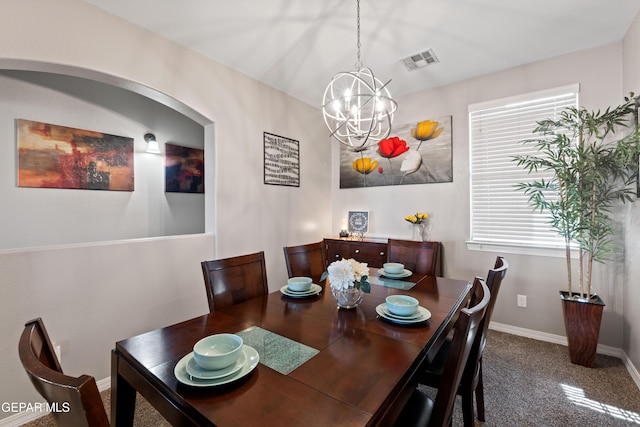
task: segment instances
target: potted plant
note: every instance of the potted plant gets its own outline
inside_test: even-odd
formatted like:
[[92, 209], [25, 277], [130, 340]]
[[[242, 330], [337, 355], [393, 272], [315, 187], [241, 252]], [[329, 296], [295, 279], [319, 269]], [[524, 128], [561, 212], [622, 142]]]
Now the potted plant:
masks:
[[[533, 132], [538, 138], [527, 140], [522, 144], [533, 144], [537, 154], [514, 157], [514, 161], [530, 173], [538, 171], [550, 172], [553, 177], [546, 179], [536, 179], [518, 184], [517, 189], [527, 194], [529, 206], [536, 210], [549, 212], [551, 227], [564, 238], [565, 247], [568, 291], [560, 291], [571, 362], [592, 368], [594, 363], [604, 303], [601, 298], [591, 292], [593, 262], [603, 263], [610, 259], [614, 249], [614, 226], [609, 212], [617, 202], [631, 201], [635, 195], [633, 185], [638, 169], [638, 133], [636, 100], [631, 93], [621, 105], [601, 111], [588, 111], [583, 108], [570, 107], [562, 111], [557, 120], [549, 119], [539, 121]], [[574, 291], [571, 251], [578, 250], [577, 269], [578, 291]], [[615, 132], [626, 127], [633, 127], [633, 131], [617, 139]]]

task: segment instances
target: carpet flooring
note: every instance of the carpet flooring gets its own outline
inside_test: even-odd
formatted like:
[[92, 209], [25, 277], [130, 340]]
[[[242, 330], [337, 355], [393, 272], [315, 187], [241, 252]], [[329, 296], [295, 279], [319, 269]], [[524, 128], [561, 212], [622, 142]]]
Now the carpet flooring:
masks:
[[[489, 427], [573, 427], [640, 426], [640, 390], [619, 358], [598, 354], [595, 368], [586, 368], [570, 364], [566, 347], [490, 330], [483, 360], [486, 422], [482, 423], [476, 420], [476, 426]], [[143, 399], [137, 398], [134, 426], [166, 427], [170, 425]], [[24, 425], [31, 427], [47, 427], [55, 425], [49, 415]], [[463, 426], [459, 397], [453, 415], [453, 426]], [[102, 395], [108, 414], [110, 405], [108, 389]], [[433, 397], [436, 391], [425, 387], [420, 390]]]
[[[622, 360], [616, 357], [597, 355], [595, 368], [587, 368], [570, 363], [566, 346], [549, 343], [490, 330], [483, 358], [483, 372], [485, 399], [485, 423], [476, 422], [476, 426], [491, 427], [577, 427], [640, 426], [640, 390], [629, 374]], [[459, 396], [453, 414], [453, 426], [463, 426]], [[435, 390], [419, 387], [427, 394], [433, 396]]]

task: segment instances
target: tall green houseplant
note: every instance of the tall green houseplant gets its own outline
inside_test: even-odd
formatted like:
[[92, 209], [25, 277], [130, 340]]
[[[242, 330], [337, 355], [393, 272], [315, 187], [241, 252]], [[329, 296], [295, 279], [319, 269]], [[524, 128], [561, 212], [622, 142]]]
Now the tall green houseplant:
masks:
[[[583, 108], [570, 107], [562, 111], [557, 120], [548, 119], [538, 122], [533, 132], [538, 138], [527, 140], [522, 144], [534, 144], [536, 155], [516, 156], [514, 161], [529, 172], [540, 171], [550, 172], [552, 178], [534, 180], [518, 184], [517, 189], [528, 195], [528, 203], [533, 209], [550, 212], [550, 226], [564, 238], [566, 256], [568, 291], [569, 297], [574, 297], [571, 256], [571, 250], [576, 247], [579, 251], [578, 268], [579, 293], [575, 297], [582, 299], [591, 299], [591, 283], [593, 262], [604, 262], [610, 258], [614, 249], [613, 234], [615, 230], [610, 214], [615, 203], [634, 200], [635, 194], [635, 181], [638, 170], [638, 140], [636, 100], [632, 92], [622, 105], [602, 111], [589, 112]], [[617, 140], [616, 132], [630, 127], [632, 131]]]

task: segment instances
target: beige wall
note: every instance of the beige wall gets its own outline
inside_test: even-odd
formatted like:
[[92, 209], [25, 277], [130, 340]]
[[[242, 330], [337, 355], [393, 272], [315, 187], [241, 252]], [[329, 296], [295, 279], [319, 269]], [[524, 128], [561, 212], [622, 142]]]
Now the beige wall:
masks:
[[[468, 105], [472, 104], [576, 83], [580, 83], [580, 104], [590, 110], [623, 103], [621, 43], [617, 43], [487, 75], [437, 89], [421, 92], [398, 99], [399, 109], [394, 123], [404, 124], [451, 115], [453, 124], [453, 183], [378, 187], [363, 189], [338, 189], [338, 146], [333, 147], [332, 189], [333, 229], [337, 230], [348, 210], [369, 210], [372, 218], [371, 235], [411, 238], [410, 226], [403, 219], [405, 215], [423, 210], [430, 214], [430, 238], [444, 242], [445, 276], [470, 279], [477, 275], [485, 275], [499, 253], [470, 251], [465, 243], [469, 236], [469, 194]], [[563, 337], [565, 333], [558, 291], [565, 288], [565, 263], [564, 258], [500, 253], [508, 259], [510, 267], [505, 284], [501, 289], [492, 320], [506, 325]], [[621, 264], [612, 263], [605, 268], [598, 268], [594, 282], [595, 288], [606, 303], [599, 343], [617, 348], [622, 347], [623, 318]], [[516, 307], [517, 294], [528, 295], [528, 308]]]
[[[630, 359], [637, 370], [640, 370], [640, 311], [637, 306], [640, 301], [640, 266], [638, 262], [640, 258], [640, 202], [636, 202], [627, 206], [624, 225], [625, 247], [625, 280], [624, 297], [623, 349]], [[635, 92], [635, 96], [640, 95], [640, 15], [638, 15], [626, 35], [623, 42], [623, 93]]]
[[[0, 275], [2, 279], [2, 299], [0, 303], [0, 336], [6, 344], [0, 350], [0, 402], [38, 402], [42, 400], [28, 380], [18, 358], [17, 343], [25, 322], [36, 317], [42, 317], [54, 343], [61, 345], [61, 362], [66, 373], [73, 375], [88, 373], [100, 380], [110, 376], [110, 352], [117, 340], [203, 314], [208, 311], [199, 260], [213, 255], [213, 236], [204, 234], [193, 235], [41, 248], [0, 251]], [[2, 412], [2, 418], [12, 414]]]
[[[0, 17], [0, 69], [20, 69], [57, 72], [108, 82], [152, 97], [183, 111], [204, 126], [207, 175], [205, 202], [207, 235], [102, 243], [70, 248], [49, 247], [41, 249], [0, 252], [0, 279], [3, 293], [0, 302], [1, 339], [16, 346], [7, 346], [0, 356], [0, 401], [40, 401], [17, 360], [17, 339], [25, 321], [35, 316], [43, 316], [55, 340], [63, 341], [63, 365], [70, 374], [88, 373], [99, 379], [109, 377], [108, 352], [116, 340], [204, 313], [207, 307], [199, 264], [200, 260], [265, 250], [270, 289], [277, 289], [286, 277], [282, 246], [316, 241], [330, 232], [330, 147], [319, 110], [302, 103], [234, 71], [153, 35], [81, 1], [4, 0]], [[263, 185], [263, 135], [264, 131], [300, 140], [301, 180], [300, 188]], [[0, 419], [11, 414], [0, 413]]]
[[[302, 242], [318, 239], [328, 231], [330, 218], [328, 205], [316, 202], [329, 199], [329, 148], [319, 109], [304, 104], [232, 70], [138, 28], [81, 1], [64, 0], [51, 4], [37, 0], [19, 1], [10, 0], [3, 3], [4, 9], [12, 12], [0, 15], [0, 60], [6, 64], [30, 62], [57, 64], [98, 73], [132, 82], [177, 100], [213, 123], [205, 132], [211, 134], [213, 172], [215, 179], [209, 194], [215, 200], [206, 202], [214, 211], [208, 213], [208, 231], [225, 230], [216, 237], [218, 256], [227, 256], [265, 249], [267, 253], [267, 268], [276, 275], [273, 281], [284, 279], [284, 268], [281, 263], [281, 243], [296, 240]], [[299, 140], [301, 147], [301, 188], [263, 186], [262, 153], [264, 131]]]

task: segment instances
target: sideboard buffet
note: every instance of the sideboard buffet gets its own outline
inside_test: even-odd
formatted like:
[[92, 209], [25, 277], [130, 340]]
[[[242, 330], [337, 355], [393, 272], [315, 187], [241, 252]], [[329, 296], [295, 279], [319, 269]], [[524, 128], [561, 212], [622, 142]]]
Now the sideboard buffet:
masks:
[[[328, 265], [332, 262], [343, 258], [347, 259], [352, 258], [358, 261], [367, 263], [370, 267], [381, 268], [387, 260], [387, 238], [367, 238], [361, 239], [333, 237], [324, 239], [324, 244]], [[438, 276], [442, 276], [442, 246], [440, 243], [438, 254], [439, 259], [437, 261]]]

